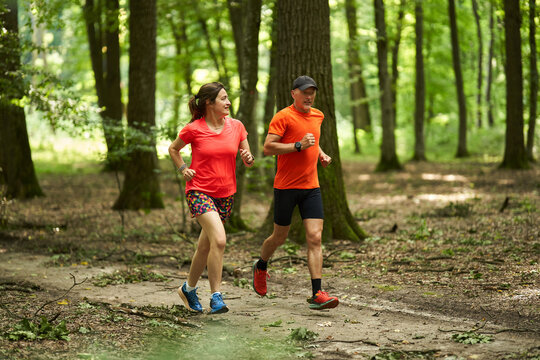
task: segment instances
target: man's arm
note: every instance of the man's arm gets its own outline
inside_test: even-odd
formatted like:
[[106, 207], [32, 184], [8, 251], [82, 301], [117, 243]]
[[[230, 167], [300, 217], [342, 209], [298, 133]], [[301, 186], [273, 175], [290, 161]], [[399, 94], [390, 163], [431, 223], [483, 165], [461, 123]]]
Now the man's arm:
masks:
[[328, 166], [331, 162], [332, 160], [330, 156], [329, 156], [325, 153], [324, 152], [320, 146], [319, 147], [319, 159], [321, 163], [321, 164], [324, 168]]
[[[282, 143], [281, 140], [282, 137], [276, 134], [268, 133], [268, 134], [265, 140], [263, 151], [265, 155], [280, 155], [289, 153], [297, 151], [294, 142], [290, 143]], [[310, 133], [306, 133], [302, 139], [298, 140], [301, 144], [301, 150], [304, 150], [314, 145], [315, 143], [315, 139], [314, 135]]]

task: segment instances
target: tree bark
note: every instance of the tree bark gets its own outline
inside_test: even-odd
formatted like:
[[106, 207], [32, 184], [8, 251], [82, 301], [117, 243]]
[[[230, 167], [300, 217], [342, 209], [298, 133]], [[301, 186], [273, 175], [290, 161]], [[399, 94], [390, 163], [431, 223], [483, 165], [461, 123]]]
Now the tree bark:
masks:
[[360, 49], [358, 41], [357, 20], [356, 12], [357, 10], [355, 0], [345, 0], [345, 6], [349, 37], [348, 50], [348, 62], [350, 82], [350, 96], [355, 153], [360, 153], [361, 151], [357, 133], [357, 129], [362, 129], [367, 131], [371, 131], [371, 121], [368, 103], [364, 100], [367, 98], [367, 94], [362, 72], [362, 65], [360, 55]]
[[490, 13], [489, 26], [490, 38], [487, 63], [487, 68], [488, 76], [487, 74], [486, 97], [487, 115], [488, 121], [488, 125], [492, 128], [494, 124], [494, 121], [492, 107], [491, 91], [493, 79], [493, 67], [492, 63], [494, 54], [494, 36], [495, 38], [494, 29], [494, 7], [493, 3], [490, 3]]
[[537, 65], [537, 61], [536, 32], [535, 18], [536, 16], [536, 4], [535, 0], [529, 0], [529, 36], [530, 58], [529, 64], [530, 68], [530, 81], [529, 104], [529, 119], [527, 135], [527, 156], [528, 160], [534, 162], [535, 160], [533, 151], [534, 147], [534, 138], [536, 123], [537, 109], [538, 95], [539, 79]]
[[399, 77], [398, 61], [399, 49], [400, 45], [403, 22], [405, 2], [404, 0], [401, 0], [398, 13], [396, 35], [394, 41], [394, 46], [392, 47], [391, 56], [392, 61], [391, 64], [392, 74], [391, 81], [392, 103], [392, 110], [393, 114], [392, 116], [394, 123], [394, 127], [396, 127], [397, 115], [397, 85]]
[[[119, 34], [119, 5], [118, 0], [105, 0], [105, 10], [100, 0], [96, 3], [92, 0], [86, 0], [83, 8], [84, 12], [91, 60], [94, 76], [96, 92], [98, 99], [98, 105], [101, 109], [102, 125], [107, 148], [107, 152], [105, 164], [105, 170], [110, 171], [122, 169], [121, 153], [124, 141], [122, 124], [123, 106], [121, 98], [120, 75], [120, 57]], [[104, 25], [102, 18], [104, 16]]]
[[452, 53], [453, 66], [456, 80], [456, 87], [459, 111], [459, 128], [458, 145], [456, 157], [465, 157], [469, 156], [467, 148], [467, 123], [466, 100], [464, 90], [461, 67], [460, 52], [455, 5], [455, 0], [449, 0], [448, 3], [451, 35]]
[[126, 161], [124, 184], [118, 199], [114, 205], [114, 209], [128, 209], [135, 210], [139, 209], [164, 208], [158, 176], [159, 168], [155, 146], [155, 136], [153, 132], [155, 126], [156, 50], [156, 0], [130, 0], [130, 45], [129, 54], [130, 58], [129, 73], [129, 101], [127, 118], [130, 135], [127, 142], [128, 157]]
[[0, 27], [6, 30], [0, 37], [0, 86], [0, 183], [5, 186], [0, 195], [9, 198], [27, 199], [43, 195], [35, 173], [27, 131], [24, 109], [16, 104], [17, 100], [21, 99], [24, 92], [24, 85], [20, 76], [12, 75], [20, 69], [20, 48], [18, 24], [18, 9], [16, 0], [9, 0], [5, 2], [6, 12], [0, 12]]
[[477, 125], [480, 129], [482, 126], [482, 91], [483, 69], [483, 45], [482, 32], [480, 23], [480, 19], [477, 0], [472, 0], [472, 4], [476, 25], [477, 30], [478, 52], [478, 61], [477, 72], [478, 70], [477, 79], [477, 109], [476, 113], [477, 117]]
[[382, 127], [383, 132], [382, 137], [380, 160], [375, 171], [399, 170], [402, 168], [396, 155], [395, 136], [395, 129], [393, 117], [393, 110], [391, 86], [391, 80], [388, 71], [388, 62], [387, 58], [388, 54], [388, 42], [386, 30], [384, 5], [383, 0], [374, 0], [375, 16], [375, 23], [377, 31], [377, 49], [378, 65], [379, 87], [381, 94], [381, 105]]
[[512, 0], [504, 0], [505, 47], [506, 55], [506, 130], [504, 158], [500, 166], [501, 168], [522, 169], [528, 168], [529, 166], [526, 156], [524, 141], [523, 96], [523, 82], [520, 28], [521, 22], [520, 5], [518, 1]]
[[423, 17], [422, 0], [416, 0], [415, 9], [415, 17], [416, 21], [415, 26], [416, 41], [415, 39], [416, 55], [416, 69], [415, 92], [415, 111], [414, 115], [415, 123], [415, 142], [413, 160], [420, 161], [425, 161], [424, 125], [425, 107], [425, 82], [424, 71], [423, 48]]
[[[277, 0], [278, 20], [278, 68], [277, 106], [281, 109], [291, 104], [291, 84], [296, 77], [302, 75], [309, 75], [315, 79], [319, 87], [316, 100], [316, 107], [322, 111], [325, 115], [321, 130], [320, 146], [333, 159], [330, 167], [318, 169], [320, 185], [322, 192], [325, 215], [325, 223], [323, 233], [323, 242], [332, 239], [346, 239], [358, 242], [366, 237], [366, 233], [358, 226], [349, 209], [344, 186], [337, 136], [332, 77], [330, 38], [330, 13], [328, 0]], [[291, 227], [290, 239], [298, 238]], [[301, 224], [297, 217], [296, 224]]]
[[[259, 153], [257, 126], [257, 122], [255, 118], [255, 107], [258, 95], [256, 87], [258, 80], [258, 39], [261, 17], [261, 12], [262, 0], [251, 0], [246, 3], [244, 20], [242, 26], [242, 31], [243, 37], [241, 41], [242, 46], [236, 45], [241, 48], [240, 58], [238, 59], [241, 89], [239, 109], [237, 115], [238, 119], [245, 125], [248, 132], [248, 140], [252, 154], [257, 158]], [[232, 214], [228, 224], [231, 227], [238, 229], [248, 229], [241, 217], [241, 213], [243, 196], [245, 185], [245, 175], [246, 169], [241, 159], [238, 158], [236, 170], [237, 178], [237, 190]]]
[[260, 144], [264, 143], [264, 139], [268, 131], [269, 124], [275, 112], [276, 105], [277, 67], [277, 30], [276, 26], [277, 18], [277, 10], [275, 4], [272, 9], [271, 39], [270, 54], [269, 59], [270, 57], [268, 80], [266, 91], [263, 120], [264, 131], [261, 138]]

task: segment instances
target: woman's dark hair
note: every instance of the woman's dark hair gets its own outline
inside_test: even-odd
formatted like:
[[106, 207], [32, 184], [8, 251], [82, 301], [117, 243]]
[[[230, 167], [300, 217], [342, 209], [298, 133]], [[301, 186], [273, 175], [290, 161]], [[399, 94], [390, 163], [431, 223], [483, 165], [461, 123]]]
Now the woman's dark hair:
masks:
[[202, 117], [206, 114], [206, 101], [210, 99], [210, 103], [214, 103], [217, 96], [220, 91], [225, 88], [224, 85], [218, 82], [213, 82], [202, 85], [199, 92], [188, 101], [189, 108], [192, 115], [191, 122]]

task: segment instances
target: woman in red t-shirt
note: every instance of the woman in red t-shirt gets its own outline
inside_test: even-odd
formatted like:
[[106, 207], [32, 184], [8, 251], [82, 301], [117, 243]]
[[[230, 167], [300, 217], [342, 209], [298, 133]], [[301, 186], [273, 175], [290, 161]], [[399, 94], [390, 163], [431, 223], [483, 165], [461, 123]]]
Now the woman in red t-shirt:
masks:
[[[196, 217], [202, 228], [198, 242], [198, 246], [193, 257], [187, 281], [178, 289], [178, 293], [188, 309], [198, 312], [203, 312], [196, 291], [196, 285], [205, 267], [208, 267], [208, 276], [212, 294], [210, 303], [211, 313], [223, 313], [229, 311], [222, 298], [220, 291], [224, 249], [226, 244], [226, 235], [223, 223], [230, 217], [236, 186], [235, 170], [238, 151], [246, 167], [251, 167], [254, 162], [247, 139], [247, 131], [240, 121], [228, 117], [231, 104], [224, 86], [220, 83], [214, 82], [203, 85], [196, 96], [192, 97], [188, 103], [193, 118], [180, 132], [178, 138], [169, 146], [169, 154], [180, 172], [186, 181], [186, 197], [192, 217]], [[191, 143], [192, 158], [189, 168], [180, 155], [180, 149]]]

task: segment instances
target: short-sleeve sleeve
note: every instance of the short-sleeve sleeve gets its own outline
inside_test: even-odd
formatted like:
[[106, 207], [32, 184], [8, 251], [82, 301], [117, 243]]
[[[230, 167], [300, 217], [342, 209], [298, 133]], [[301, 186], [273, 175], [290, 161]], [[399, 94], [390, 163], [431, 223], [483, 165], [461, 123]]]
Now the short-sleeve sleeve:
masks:
[[239, 121], [238, 122], [238, 131], [240, 134], [240, 141], [246, 140], [248, 133], [243, 123]]
[[188, 144], [192, 142], [194, 135], [193, 130], [191, 124], [193, 123], [189, 123], [181, 130], [178, 137], [186, 144]]
[[284, 135], [287, 128], [287, 124], [285, 118], [281, 113], [277, 113], [270, 122], [269, 127], [268, 133], [274, 134], [279, 136], [281, 137]]

